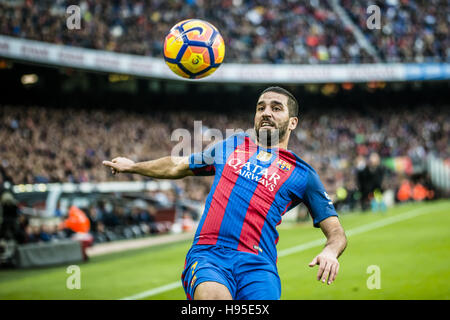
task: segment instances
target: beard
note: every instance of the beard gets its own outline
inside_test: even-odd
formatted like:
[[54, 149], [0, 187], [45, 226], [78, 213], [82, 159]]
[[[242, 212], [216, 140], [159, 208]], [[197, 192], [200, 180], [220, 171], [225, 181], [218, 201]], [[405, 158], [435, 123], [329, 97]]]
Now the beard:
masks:
[[256, 135], [258, 141], [262, 146], [269, 147], [276, 145], [281, 141], [283, 141], [286, 135], [288, 126], [290, 121], [288, 120], [282, 123], [281, 123], [276, 127], [269, 129], [261, 129], [261, 122], [255, 126]]

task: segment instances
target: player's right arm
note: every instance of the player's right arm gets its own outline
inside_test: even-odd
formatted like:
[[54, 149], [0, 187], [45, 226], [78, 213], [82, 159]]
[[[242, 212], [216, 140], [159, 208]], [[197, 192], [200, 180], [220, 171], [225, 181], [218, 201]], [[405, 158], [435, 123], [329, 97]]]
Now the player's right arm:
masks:
[[120, 173], [127, 173], [138, 174], [159, 179], [179, 179], [188, 176], [195, 175], [189, 167], [189, 157], [177, 157], [167, 156], [165, 157], [154, 160], [142, 162], [135, 162], [129, 159], [122, 157], [115, 158], [110, 161], [103, 161], [103, 165], [111, 168], [113, 174]]
[[129, 159], [122, 157], [117, 157], [110, 161], [103, 161], [103, 165], [111, 168], [113, 174], [120, 173], [130, 173], [139, 174], [159, 179], [179, 179], [188, 176], [213, 176], [215, 173], [216, 160], [224, 161], [227, 140], [231, 148], [234, 147], [240, 142], [236, 139], [243, 139], [244, 134], [236, 134], [229, 137], [225, 140], [220, 141], [203, 151], [191, 154], [190, 156], [184, 157], [168, 156], [154, 160], [136, 163]]

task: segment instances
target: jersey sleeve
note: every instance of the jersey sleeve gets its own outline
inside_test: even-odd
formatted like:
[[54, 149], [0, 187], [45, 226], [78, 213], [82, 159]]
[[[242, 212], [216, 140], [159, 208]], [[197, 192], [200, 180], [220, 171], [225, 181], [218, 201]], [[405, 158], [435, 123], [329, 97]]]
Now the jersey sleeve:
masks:
[[201, 152], [195, 153], [190, 155], [189, 160], [189, 168], [195, 175], [204, 176], [210, 175], [214, 175], [217, 170], [217, 166], [223, 165], [226, 161], [227, 155], [237, 147], [237, 145], [243, 142], [246, 136], [246, 133], [236, 133], [224, 140], [222, 140], [212, 145], [212, 146]]
[[215, 174], [215, 167], [216, 157], [218, 157], [221, 149], [225, 141], [220, 141], [202, 152], [194, 153], [189, 156], [189, 169], [197, 176], [211, 176]]
[[307, 180], [305, 191], [303, 197], [303, 202], [308, 208], [313, 220], [314, 227], [318, 228], [321, 221], [331, 216], [338, 216], [338, 215], [333, 205], [332, 201], [329, 197], [318, 175], [315, 171], [310, 171]]

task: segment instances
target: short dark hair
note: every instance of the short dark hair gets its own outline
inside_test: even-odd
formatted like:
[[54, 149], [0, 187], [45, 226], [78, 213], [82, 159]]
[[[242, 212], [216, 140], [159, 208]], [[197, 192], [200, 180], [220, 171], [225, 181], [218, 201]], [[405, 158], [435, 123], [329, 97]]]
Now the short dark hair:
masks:
[[297, 101], [295, 97], [287, 90], [281, 87], [277, 86], [273, 86], [265, 89], [260, 95], [260, 98], [264, 93], [269, 92], [275, 92], [281, 94], [282, 94], [288, 97], [288, 104], [289, 116], [292, 117], [297, 117], [298, 115], [299, 110], [299, 106]]

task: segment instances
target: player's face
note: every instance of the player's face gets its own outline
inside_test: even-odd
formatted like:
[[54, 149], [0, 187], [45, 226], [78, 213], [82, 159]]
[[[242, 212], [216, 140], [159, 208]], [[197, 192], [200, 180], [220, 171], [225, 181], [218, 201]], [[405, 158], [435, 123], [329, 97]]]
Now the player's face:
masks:
[[254, 126], [256, 133], [259, 142], [267, 145], [268, 146], [274, 145], [279, 141], [283, 141], [286, 135], [289, 124], [288, 96], [274, 92], [267, 92], [261, 95], [257, 103], [254, 121]]

